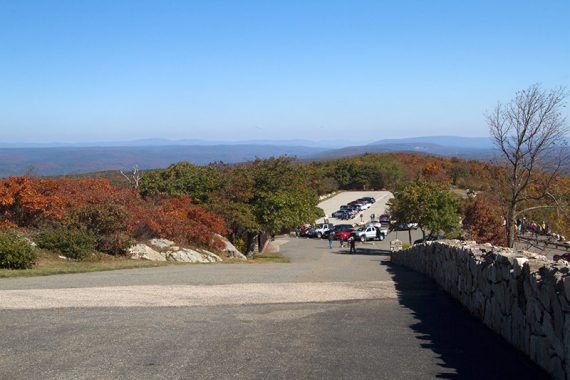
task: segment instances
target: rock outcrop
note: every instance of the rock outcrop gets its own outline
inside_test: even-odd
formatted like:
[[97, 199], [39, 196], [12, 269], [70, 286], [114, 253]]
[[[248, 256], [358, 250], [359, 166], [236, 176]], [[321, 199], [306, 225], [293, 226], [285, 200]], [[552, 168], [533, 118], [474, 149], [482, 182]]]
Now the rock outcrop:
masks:
[[175, 243], [166, 239], [151, 239], [148, 245], [141, 243], [131, 247], [128, 251], [132, 259], [142, 259], [154, 261], [170, 261], [196, 263], [209, 263], [222, 262], [222, 259], [217, 255], [206, 250], [195, 250], [188, 248], [181, 248], [175, 245]]
[[562, 261], [555, 263], [544, 256], [526, 252], [491, 246], [487, 244], [478, 245], [473, 242], [445, 241], [417, 244], [406, 250], [392, 252], [392, 263], [402, 265], [423, 273], [432, 278], [447, 292], [462, 303], [473, 314], [480, 319], [488, 326], [526, 354], [549, 373], [553, 378], [570, 380], [570, 264]]
[[221, 240], [225, 245], [225, 247], [221, 251], [225, 252], [232, 258], [246, 261], [247, 257], [238, 250], [229, 240], [222, 236], [223, 235], [216, 234], [215, 236]]

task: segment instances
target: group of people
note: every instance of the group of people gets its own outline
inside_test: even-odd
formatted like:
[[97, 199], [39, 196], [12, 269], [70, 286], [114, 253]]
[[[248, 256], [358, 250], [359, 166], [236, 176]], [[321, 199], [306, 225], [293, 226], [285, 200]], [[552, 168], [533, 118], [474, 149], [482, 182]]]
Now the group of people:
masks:
[[[349, 246], [349, 254], [356, 253], [356, 240], [354, 236], [350, 235], [348, 238], [347, 242]], [[329, 233], [328, 236], [328, 243], [329, 249], [333, 249], [334, 233]], [[339, 241], [340, 248], [344, 248], [344, 237], [345, 236], [341, 235]]]
[[525, 218], [517, 219], [516, 224], [518, 234], [524, 234], [527, 232], [529, 232], [540, 235], [549, 235], [552, 233], [551, 226], [547, 224], [543, 221], [542, 223], [538, 223], [534, 221], [529, 221]]
[[532, 220], [530, 221], [524, 217], [521, 219], [517, 219], [516, 223], [517, 235], [523, 235], [528, 232], [537, 235], [542, 235], [547, 236], [551, 239], [554, 239], [558, 241], [566, 241], [566, 238], [562, 235], [553, 232], [551, 226], [543, 221], [541, 224]]

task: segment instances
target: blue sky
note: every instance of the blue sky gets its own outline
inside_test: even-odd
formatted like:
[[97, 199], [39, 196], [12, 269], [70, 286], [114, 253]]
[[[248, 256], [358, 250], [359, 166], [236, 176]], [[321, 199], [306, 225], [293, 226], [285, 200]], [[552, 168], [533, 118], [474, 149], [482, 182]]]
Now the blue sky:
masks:
[[152, 1], [56, 0], [50, 1], [0, 0], [0, 139], [4, 142], [68, 142], [126, 140], [146, 138], [233, 140], [258, 139], [341, 139], [360, 140], [432, 135], [487, 136], [484, 113], [500, 101], [508, 101], [516, 91], [538, 82], [545, 87], [570, 86], [570, 1], [555, 1], [318, 1]]

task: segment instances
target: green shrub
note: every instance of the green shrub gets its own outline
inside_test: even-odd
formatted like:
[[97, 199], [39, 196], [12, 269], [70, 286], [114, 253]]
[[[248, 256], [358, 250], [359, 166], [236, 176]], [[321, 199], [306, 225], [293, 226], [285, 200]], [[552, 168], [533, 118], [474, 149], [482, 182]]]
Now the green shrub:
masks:
[[39, 247], [52, 251], [57, 251], [69, 258], [79, 260], [83, 259], [88, 256], [90, 252], [95, 251], [97, 239], [93, 234], [87, 231], [78, 229], [67, 229], [62, 228], [40, 233], [37, 238], [37, 243]]
[[12, 269], [26, 269], [31, 267], [35, 262], [37, 258], [35, 251], [29, 242], [18, 236], [15, 232], [7, 230], [4, 231], [0, 230], [0, 267]]

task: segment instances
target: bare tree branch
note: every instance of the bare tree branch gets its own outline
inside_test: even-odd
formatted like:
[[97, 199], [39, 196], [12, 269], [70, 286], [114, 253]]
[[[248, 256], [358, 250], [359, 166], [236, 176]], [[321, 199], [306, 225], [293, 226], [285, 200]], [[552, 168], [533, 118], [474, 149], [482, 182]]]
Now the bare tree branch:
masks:
[[134, 165], [132, 171], [128, 173], [126, 173], [121, 170], [120, 171], [121, 174], [128, 182], [134, 189], [138, 189], [140, 185], [140, 182], [143, 177], [143, 172], [140, 171], [138, 165]]
[[568, 93], [563, 87], [546, 92], [538, 85], [532, 85], [528, 89], [517, 92], [514, 98], [506, 105], [498, 104], [493, 112], [486, 116], [489, 127], [490, 135], [501, 155], [509, 178], [509, 194], [506, 198], [508, 241], [511, 248], [514, 243], [514, 231], [515, 217], [523, 212], [544, 208], [551, 208], [558, 207], [559, 203], [549, 204], [532, 205], [522, 210], [518, 210], [519, 204], [526, 204], [530, 201], [540, 201], [549, 198], [549, 190], [560, 173], [560, 169], [565, 159], [562, 154], [555, 154], [563, 151], [562, 147], [565, 143], [565, 137], [568, 131], [561, 111]]

